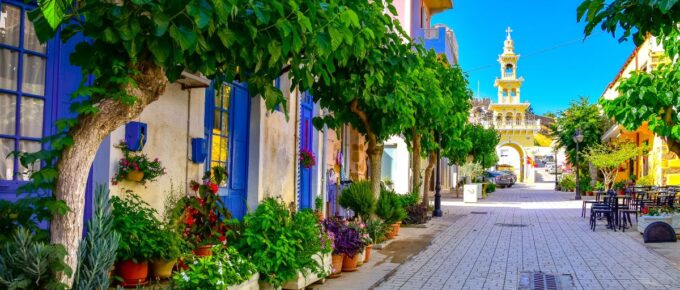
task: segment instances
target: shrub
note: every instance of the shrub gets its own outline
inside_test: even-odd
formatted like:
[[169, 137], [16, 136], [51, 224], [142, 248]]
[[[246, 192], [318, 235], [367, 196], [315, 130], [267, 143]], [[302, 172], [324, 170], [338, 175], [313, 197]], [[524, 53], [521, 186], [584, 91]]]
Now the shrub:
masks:
[[368, 218], [375, 210], [376, 202], [374, 195], [373, 195], [370, 181], [359, 181], [351, 184], [343, 190], [339, 198], [339, 203], [342, 207], [350, 209], [353, 211], [364, 220]]
[[237, 249], [254, 264], [261, 275], [259, 279], [276, 287], [281, 285], [286, 281], [297, 277], [297, 271], [306, 268], [317, 274], [322, 274], [323, 269], [312, 257], [322, 251], [322, 243], [320, 239], [323, 233], [316, 217], [310, 210], [304, 210], [292, 215], [286, 205], [281, 201], [272, 198], [268, 198], [263, 200], [254, 212], [249, 214], [244, 217], [242, 234], [237, 243]]
[[113, 227], [121, 236], [120, 242], [117, 253], [118, 260], [132, 260], [136, 262], [147, 260], [153, 257], [156, 239], [148, 234], [154, 232], [160, 223], [155, 216], [156, 211], [153, 209], [137, 195], [128, 190], [124, 198], [115, 196], [110, 199], [113, 206]]
[[24, 194], [21, 198], [14, 202], [4, 200], [0, 200], [0, 245], [14, 240], [13, 236], [17, 229], [22, 228], [29, 230], [33, 235], [33, 241], [49, 242], [49, 232], [45, 229], [47, 222], [51, 220], [54, 215], [59, 214], [65, 214], [68, 210], [68, 206], [62, 201], [58, 201], [52, 196], [47, 197]]
[[406, 208], [407, 216], [403, 221], [404, 224], [423, 224], [427, 222], [430, 218], [428, 214], [429, 212], [427, 206], [422, 204], [416, 204], [410, 206]]
[[394, 191], [382, 190], [381, 191], [377, 204], [376, 209], [376, 214], [388, 224], [397, 223], [395, 222], [402, 221], [406, 216], [406, 211], [401, 205], [397, 195]]
[[112, 215], [111, 204], [108, 198], [108, 191], [103, 187], [98, 187], [95, 196], [94, 210], [91, 218], [87, 223], [88, 233], [79, 246], [78, 257], [79, 262], [75, 274], [74, 285], [73, 290], [107, 289], [110, 283], [109, 271], [115, 262], [118, 246], [120, 242], [120, 234], [114, 231], [114, 219]]
[[489, 193], [495, 192], [496, 188], [496, 184], [492, 183], [489, 183], [486, 188], [486, 192]]
[[404, 194], [397, 194], [396, 196], [399, 203], [401, 207], [405, 209], [412, 206], [416, 205], [420, 200], [420, 196], [418, 192], [410, 192], [412, 193]]
[[0, 285], [2, 289], [36, 289], [41, 290], [64, 289], [68, 289], [67, 285], [60, 282], [57, 277], [57, 273], [62, 272], [69, 276], [71, 275], [71, 270], [64, 261], [66, 254], [65, 248], [61, 245], [53, 245], [40, 242], [34, 240], [31, 233], [27, 229], [19, 228], [13, 233], [12, 240], [4, 245], [0, 252]]
[[647, 175], [642, 177], [637, 180], [636, 185], [643, 186], [650, 186], [654, 185], [654, 180], [652, 176], [651, 175]]
[[384, 241], [387, 232], [391, 229], [390, 225], [385, 223], [381, 219], [373, 218], [366, 221], [366, 229], [371, 239], [375, 243], [380, 243]]
[[565, 191], [570, 191], [575, 189], [576, 185], [575, 178], [573, 174], [564, 174], [561, 179], [559, 183], [562, 190]]
[[360, 229], [356, 225], [350, 226], [348, 222], [335, 218], [331, 218], [324, 220], [324, 226], [334, 236], [334, 247], [333, 254], [344, 254], [351, 257], [362, 251], [365, 245], [360, 233]]
[[257, 269], [255, 265], [240, 255], [236, 249], [231, 247], [216, 246], [213, 249], [213, 255], [197, 259], [192, 262], [188, 263], [188, 270], [177, 272], [172, 276], [173, 285], [179, 289], [227, 289], [227, 286], [240, 284], [246, 281], [256, 273]]

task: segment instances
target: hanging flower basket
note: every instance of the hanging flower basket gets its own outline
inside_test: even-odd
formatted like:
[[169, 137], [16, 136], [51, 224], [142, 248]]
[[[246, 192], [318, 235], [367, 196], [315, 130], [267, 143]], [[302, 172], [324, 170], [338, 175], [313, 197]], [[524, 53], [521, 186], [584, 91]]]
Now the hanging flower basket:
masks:
[[134, 182], [140, 182], [143, 180], [144, 176], [144, 172], [136, 170], [135, 170], [128, 172], [126, 176], [126, 180]]
[[311, 150], [306, 149], [302, 149], [300, 150], [299, 159], [300, 163], [302, 167], [306, 168], [310, 168], [316, 165], [316, 158], [314, 154]]
[[146, 184], [146, 182], [153, 182], [159, 177], [166, 174], [165, 170], [158, 158], [151, 160], [145, 154], [131, 152], [126, 146], [124, 142], [122, 142], [116, 147], [122, 150], [124, 156], [119, 160], [116, 174], [112, 180], [112, 184], [115, 185], [124, 180]]

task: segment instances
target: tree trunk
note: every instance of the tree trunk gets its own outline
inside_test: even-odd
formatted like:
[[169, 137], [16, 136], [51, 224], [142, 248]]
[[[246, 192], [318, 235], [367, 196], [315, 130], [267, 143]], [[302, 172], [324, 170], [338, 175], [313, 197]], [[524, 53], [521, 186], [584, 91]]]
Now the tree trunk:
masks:
[[680, 141], [675, 140], [670, 137], [666, 137], [665, 140], [668, 147], [668, 150], [676, 154], [677, 157], [680, 157]]
[[421, 179], [420, 180], [421, 160], [420, 158], [421, 154], [421, 145], [420, 143], [421, 135], [417, 133], [415, 127], [412, 129], [413, 137], [412, 162], [412, 187], [411, 191], [420, 193]]
[[424, 179], [423, 195], [422, 202], [423, 205], [428, 206], [429, 204], [429, 187], [430, 181], [432, 177], [433, 169], [437, 162], [436, 153], [432, 152], [431, 151], [428, 157], [428, 164], [425, 170]]
[[367, 154], [369, 155], [370, 165], [370, 177], [372, 189], [375, 197], [378, 198], [381, 190], [380, 187], [381, 177], [381, 164], [383, 152], [384, 147], [383, 144], [377, 144], [377, 142], [371, 142], [370, 140], [373, 139], [375, 140], [375, 137], [369, 138], [369, 145], [367, 149]]
[[[127, 122], [136, 119], [146, 106], [159, 98], [166, 88], [168, 81], [162, 68], [152, 65], [138, 64], [137, 68], [141, 73], [133, 77], [137, 82], [137, 86], [124, 88], [129, 94], [138, 98], [133, 105], [126, 105], [111, 99], [105, 99], [95, 105], [100, 109], [98, 113], [78, 116], [78, 124], [70, 130], [69, 134], [73, 139], [73, 145], [64, 149], [57, 164], [58, 177], [55, 182], [54, 194], [57, 199], [65, 201], [70, 211], [63, 215], [56, 215], [51, 222], [50, 227], [51, 244], [63, 244], [67, 252], [65, 262], [74, 272], [77, 267], [77, 251], [82, 237], [84, 209], [85, 191], [88, 174], [96, 153], [103, 139], [116, 129]], [[72, 286], [73, 278], [60, 273], [62, 282]]]

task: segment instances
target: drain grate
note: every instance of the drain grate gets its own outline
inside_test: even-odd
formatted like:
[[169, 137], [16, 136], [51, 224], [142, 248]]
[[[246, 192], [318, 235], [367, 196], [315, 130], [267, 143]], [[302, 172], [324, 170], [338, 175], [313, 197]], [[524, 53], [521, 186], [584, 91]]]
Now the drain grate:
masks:
[[518, 290], [568, 290], [573, 289], [573, 277], [568, 274], [554, 275], [556, 274], [549, 274], [540, 271], [536, 272], [520, 272]]
[[469, 213], [474, 214], [488, 214], [488, 212], [476, 211], [472, 211]]
[[521, 224], [505, 223], [497, 223], [493, 225], [504, 227], [526, 227], [529, 226], [525, 224]]

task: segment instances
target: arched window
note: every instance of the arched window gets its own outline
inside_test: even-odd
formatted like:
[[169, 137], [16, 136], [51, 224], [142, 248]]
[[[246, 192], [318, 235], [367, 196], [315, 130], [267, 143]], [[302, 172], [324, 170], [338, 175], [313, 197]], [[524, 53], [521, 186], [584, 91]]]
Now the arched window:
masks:
[[507, 113], [506, 117], [505, 118], [505, 124], [508, 125], [512, 125], [513, 123], [513, 114], [511, 113]]
[[513, 72], [513, 65], [511, 64], [506, 64], [504, 74], [505, 72], [505, 76], [508, 77], [512, 76]]
[[503, 117], [501, 113], [499, 113], [496, 117], [496, 125], [500, 125], [503, 121]]
[[517, 126], [522, 125], [523, 119], [523, 118], [522, 114], [518, 114], [517, 113], [516, 118], [515, 122]]

